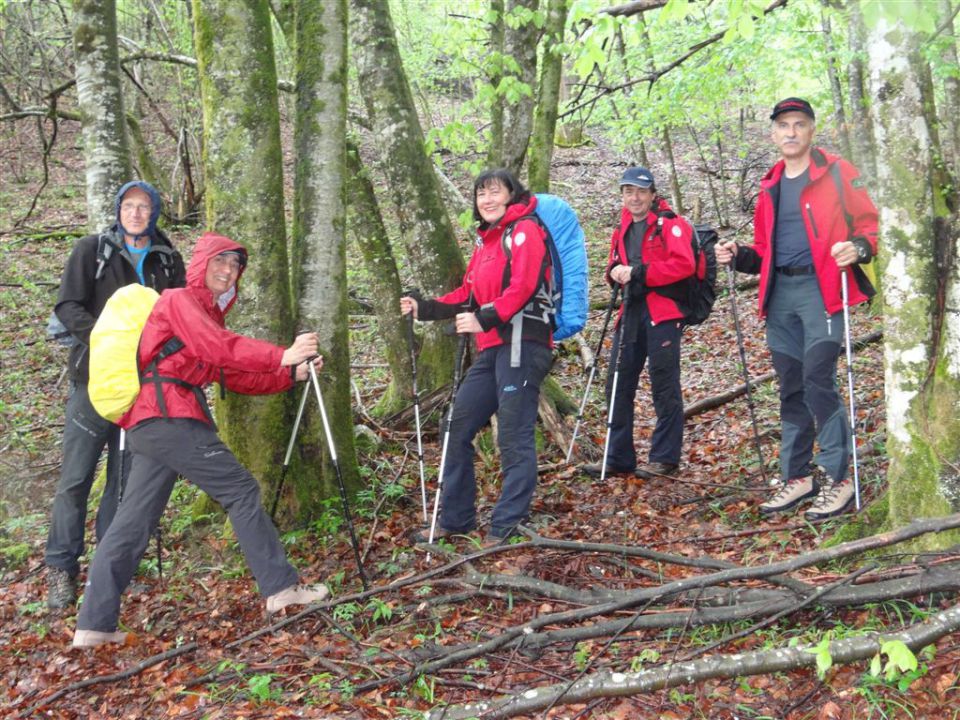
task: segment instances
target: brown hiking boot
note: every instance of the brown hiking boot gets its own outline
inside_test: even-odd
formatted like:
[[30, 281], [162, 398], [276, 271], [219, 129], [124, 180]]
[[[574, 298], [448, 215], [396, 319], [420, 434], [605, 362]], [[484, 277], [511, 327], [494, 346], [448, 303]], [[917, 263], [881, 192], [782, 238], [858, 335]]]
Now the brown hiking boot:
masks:
[[634, 475], [639, 478], [644, 479], [654, 479], [660, 477], [674, 477], [679, 467], [677, 464], [673, 464], [657, 462], [651, 462], [635, 468]]
[[[416, 544], [429, 544], [430, 540], [430, 527], [421, 527], [410, 532], [408, 537], [411, 543]], [[441, 527], [437, 525], [434, 530], [433, 539], [434, 543], [442, 539], [450, 539], [457, 535], [465, 535], [468, 533], [458, 533]]]
[[47, 566], [47, 607], [52, 610], [59, 610], [71, 608], [77, 604], [77, 583], [76, 578], [70, 576], [66, 570], [57, 567]]
[[616, 476], [629, 474], [631, 470], [619, 469], [607, 465], [605, 473], [603, 473], [603, 467], [601, 462], [583, 464], [580, 469], [582, 473], [594, 478], [599, 478], [602, 474], [606, 477]]
[[291, 605], [306, 605], [319, 602], [325, 599], [330, 594], [328, 589], [324, 584], [311, 585], [294, 585], [270, 596], [266, 600], [266, 608], [268, 613], [276, 613]]
[[768, 514], [783, 512], [792, 508], [804, 500], [814, 496], [819, 492], [819, 486], [812, 476], [812, 475], [799, 478], [793, 478], [786, 481], [771, 499], [758, 506], [761, 513]]
[[832, 482], [824, 485], [811, 506], [803, 515], [809, 520], [817, 520], [829, 518], [846, 512], [854, 498], [853, 482], [849, 479], [838, 482]]

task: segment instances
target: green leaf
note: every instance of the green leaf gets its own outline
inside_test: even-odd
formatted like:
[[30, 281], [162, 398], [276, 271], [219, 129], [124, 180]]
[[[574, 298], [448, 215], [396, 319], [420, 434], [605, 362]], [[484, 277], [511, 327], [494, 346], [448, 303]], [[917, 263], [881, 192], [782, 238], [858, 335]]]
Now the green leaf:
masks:
[[874, 655], [871, 661], [869, 671], [870, 675], [874, 677], [878, 677], [882, 671], [882, 662], [880, 653], [879, 652], [875, 655]]

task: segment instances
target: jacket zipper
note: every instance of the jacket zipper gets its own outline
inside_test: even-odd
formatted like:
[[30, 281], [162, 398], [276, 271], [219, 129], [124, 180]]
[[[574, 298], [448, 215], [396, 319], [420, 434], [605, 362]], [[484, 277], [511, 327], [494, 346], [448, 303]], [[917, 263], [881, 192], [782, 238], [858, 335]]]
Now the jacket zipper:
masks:
[[805, 205], [810, 223], [814, 233], [814, 237], [818, 239], [819, 237], [817, 228], [812, 211], [810, 204], [806, 203]]

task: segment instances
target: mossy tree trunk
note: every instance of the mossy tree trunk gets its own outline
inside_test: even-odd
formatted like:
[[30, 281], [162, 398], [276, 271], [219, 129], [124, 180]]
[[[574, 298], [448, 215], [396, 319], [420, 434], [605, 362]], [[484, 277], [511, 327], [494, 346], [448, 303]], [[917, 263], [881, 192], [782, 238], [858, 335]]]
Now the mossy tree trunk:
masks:
[[526, 155], [533, 127], [533, 113], [537, 74], [537, 48], [541, 31], [538, 12], [540, 0], [507, 0], [504, 34], [504, 55], [512, 59], [510, 72], [505, 73], [505, 78], [508, 82], [503, 98], [502, 151], [501, 164], [519, 177]]
[[[887, 419], [889, 523], [898, 528], [916, 518], [941, 516], [960, 511], [960, 416], [960, 320], [950, 310], [960, 303], [956, 247], [956, 191], [943, 167], [923, 78], [920, 36], [885, 18], [880, 18], [868, 37], [878, 152], [878, 189], [882, 246], [885, 324], [884, 340]], [[936, 536], [922, 542], [944, 546], [958, 542], [957, 533]]]
[[[490, 69], [488, 81], [494, 90], [498, 88], [504, 75], [504, 35], [505, 25], [504, 21], [505, 5], [504, 0], [490, 0], [489, 55], [488, 61]], [[504, 119], [503, 104], [495, 94], [490, 107], [489, 143], [487, 154], [487, 165], [491, 168], [503, 166], [503, 125]]]
[[[287, 346], [294, 335], [285, 229], [277, 83], [269, 8], [265, 0], [193, 0], [195, 38], [203, 111], [207, 227], [246, 245], [251, 258], [240, 285], [239, 301], [228, 319], [228, 326], [239, 332]], [[266, 488], [275, 488], [290, 430], [291, 411], [288, 393], [254, 398], [228, 393], [226, 400], [216, 403], [221, 433], [228, 445]]]
[[568, 0], [550, 0], [544, 32], [543, 57], [541, 63], [537, 102], [535, 110], [528, 164], [529, 187], [535, 192], [549, 192], [550, 180], [550, 167], [552, 159], [560, 93], [560, 87], [563, 70], [562, 46], [568, 6]]
[[128, 138], [126, 132], [124, 107], [117, 41], [116, 0], [74, 0], [73, 5], [73, 38], [77, 100], [81, 118], [86, 180], [87, 212], [87, 226], [92, 232], [101, 229], [115, 221], [114, 197], [117, 191], [125, 182], [133, 179]]
[[[346, 279], [345, 195], [346, 68], [347, 16], [346, 0], [302, 1], [294, 5], [294, 31], [296, 102], [294, 144], [295, 165], [291, 276], [300, 329], [317, 331], [325, 367], [319, 377], [335, 449], [345, 485], [352, 490], [360, 485], [354, 442], [350, 386], [350, 366]], [[337, 482], [317, 402], [309, 398], [296, 446], [300, 472], [292, 472], [288, 507], [301, 519], [317, 514], [322, 499], [337, 496]]]
[[377, 319], [377, 342], [382, 349], [390, 367], [391, 381], [376, 409], [376, 414], [390, 414], [411, 403], [412, 395], [412, 369], [408, 347], [408, 337], [405, 322], [398, 311], [402, 286], [394, 257], [372, 183], [363, 165], [356, 145], [349, 143], [347, 149], [347, 169], [349, 208], [348, 227], [362, 255], [370, 284], [362, 290], [372, 299]]
[[852, 159], [865, 178], [869, 188], [873, 190], [876, 176], [876, 152], [874, 142], [872, 122], [870, 115], [867, 87], [866, 50], [866, 31], [861, 11], [858, 2], [850, 2], [848, 6], [848, 44], [850, 59], [847, 70], [849, 102], [852, 127], [857, 129], [851, 135]]
[[[360, 89], [376, 137], [381, 169], [388, 181], [388, 195], [392, 200], [413, 273], [426, 296], [436, 296], [459, 284], [465, 270], [465, 264], [442, 200], [442, 191], [431, 161], [424, 149], [424, 136], [402, 63], [387, 0], [350, 0], [353, 55], [358, 69]], [[441, 335], [439, 323], [431, 323], [425, 335], [418, 366], [418, 376], [422, 389], [430, 389], [449, 382], [452, 375], [454, 341]]]

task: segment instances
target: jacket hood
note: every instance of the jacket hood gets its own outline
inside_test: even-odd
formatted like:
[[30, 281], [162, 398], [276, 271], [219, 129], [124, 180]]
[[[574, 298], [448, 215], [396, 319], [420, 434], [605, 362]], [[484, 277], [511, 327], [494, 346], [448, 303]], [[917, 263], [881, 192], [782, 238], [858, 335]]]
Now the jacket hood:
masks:
[[134, 180], [123, 185], [117, 193], [115, 197], [115, 213], [116, 225], [122, 232], [126, 233], [120, 218], [120, 207], [123, 197], [128, 190], [135, 188], [139, 189], [148, 194], [151, 200], [151, 212], [146, 231], [143, 235], [150, 236], [151, 238], [156, 237], [157, 233], [156, 225], [160, 215], [162, 202], [159, 192], [153, 185], [141, 180]]
[[[817, 179], [827, 172], [830, 166], [839, 160], [839, 156], [829, 153], [818, 147], [813, 147], [811, 150], [811, 160], [809, 168], [810, 180], [812, 181]], [[768, 189], [779, 182], [785, 168], [785, 161], [781, 158], [764, 176], [761, 180], [761, 188]]]
[[[240, 281], [246, 266], [248, 255], [246, 248], [242, 245], [225, 236], [210, 232], [206, 232], [198, 239], [189, 265], [187, 269], [187, 287], [205, 293], [205, 297], [209, 297], [212, 305], [216, 301], [224, 315], [231, 308], [237, 298]], [[238, 252], [243, 258], [237, 280], [233, 288], [218, 299], [213, 297], [212, 293], [206, 286], [205, 279], [208, 263], [214, 257], [227, 251]]]

